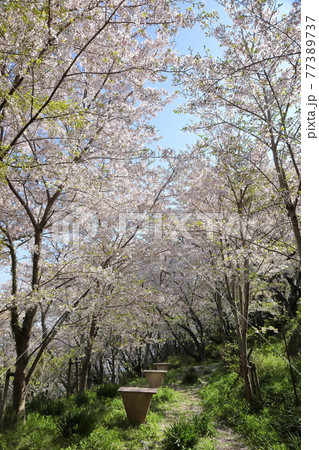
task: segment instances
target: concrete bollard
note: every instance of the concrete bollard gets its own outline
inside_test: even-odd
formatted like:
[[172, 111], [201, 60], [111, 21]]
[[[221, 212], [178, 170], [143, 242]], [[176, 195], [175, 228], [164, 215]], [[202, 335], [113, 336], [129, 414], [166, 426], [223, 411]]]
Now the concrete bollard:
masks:
[[158, 370], [166, 370], [166, 371], [170, 368], [171, 364], [169, 363], [154, 363], [155, 369]]
[[144, 370], [143, 373], [145, 376], [151, 388], [156, 388], [161, 387], [164, 379], [167, 372], [166, 370]]
[[121, 394], [124, 405], [126, 412], [127, 418], [129, 423], [138, 425], [144, 423], [151, 401], [153, 394], [156, 394], [157, 389], [149, 388], [127, 387], [122, 387], [118, 389]]

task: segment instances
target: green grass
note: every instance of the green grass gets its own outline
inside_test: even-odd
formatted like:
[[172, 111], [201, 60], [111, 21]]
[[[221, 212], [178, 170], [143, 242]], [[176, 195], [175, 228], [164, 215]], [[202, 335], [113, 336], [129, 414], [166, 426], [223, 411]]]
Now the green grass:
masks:
[[0, 437], [0, 450], [10, 450], [14, 449], [19, 450], [39, 450], [50, 449], [55, 450], [61, 448], [57, 441], [59, 437], [59, 431], [54, 419], [50, 416], [44, 416], [37, 413], [32, 413], [27, 416], [27, 421], [25, 425], [21, 423], [4, 432]]
[[[205, 410], [210, 412], [215, 421], [231, 427], [236, 432], [246, 437], [247, 441], [253, 449], [264, 450], [298, 450], [300, 446], [300, 407], [296, 405], [289, 367], [286, 361], [271, 348], [255, 351], [255, 361], [259, 376], [263, 405], [259, 411], [252, 411], [245, 400], [243, 384], [241, 379], [236, 372], [225, 374], [219, 369], [211, 378], [210, 383], [201, 390], [200, 394], [203, 400]], [[279, 344], [277, 350], [282, 351]]]
[[157, 408], [161, 405], [168, 403], [173, 403], [182, 399], [179, 393], [172, 389], [168, 387], [162, 387], [160, 388], [159, 388], [156, 394], [152, 396], [151, 408]]
[[195, 448], [200, 449], [200, 448], [204, 449], [203, 445], [209, 444], [207, 448], [214, 449], [214, 445], [210, 437], [215, 436], [217, 434], [212, 424], [212, 420], [210, 415], [206, 413], [201, 413], [189, 418], [182, 418], [169, 427], [166, 431], [162, 446], [166, 450], [186, 450]]
[[[143, 448], [144, 444], [158, 447], [164, 436], [163, 423], [163, 410], [173, 407], [174, 403], [181, 400], [180, 394], [167, 387], [160, 388], [153, 399], [152, 406], [147, 416], [147, 423], [137, 426], [133, 426], [128, 423], [121, 396], [114, 394], [115, 389], [103, 386], [88, 391], [84, 394], [73, 395], [68, 400], [64, 399], [50, 400], [43, 397], [36, 399], [29, 403], [26, 425], [21, 423], [5, 430], [0, 435], [0, 450], [22, 450], [93, 449], [134, 449]], [[60, 412], [57, 407], [61, 406]]]
[[[224, 373], [213, 361], [196, 367], [200, 382], [205, 384], [200, 391], [204, 412], [198, 415], [192, 415], [193, 397], [187, 397], [187, 389], [199, 385], [181, 385], [185, 374], [194, 374], [194, 369], [192, 365], [170, 369], [165, 380], [165, 384], [153, 397], [147, 417], [147, 423], [135, 427], [128, 423], [121, 397], [117, 393], [117, 386], [105, 385], [89, 390], [84, 394], [73, 395], [68, 399], [49, 400], [43, 397], [36, 397], [29, 404], [26, 424], [10, 425], [10, 407], [6, 421], [8, 428], [0, 434], [0, 450], [51, 450], [66, 449], [70, 450], [83, 449], [101, 450], [116, 449], [134, 450], [143, 448], [174, 449], [214, 450], [216, 437], [215, 423], [225, 424], [247, 439], [248, 446], [255, 450], [296, 450], [300, 448], [300, 409], [295, 405], [288, 364], [266, 347], [254, 352], [262, 392], [263, 408], [256, 412], [251, 411], [244, 399], [243, 383], [236, 372]], [[129, 385], [147, 386], [146, 380], [142, 378], [129, 381]], [[171, 382], [171, 386], [182, 387], [181, 393], [168, 386]]]

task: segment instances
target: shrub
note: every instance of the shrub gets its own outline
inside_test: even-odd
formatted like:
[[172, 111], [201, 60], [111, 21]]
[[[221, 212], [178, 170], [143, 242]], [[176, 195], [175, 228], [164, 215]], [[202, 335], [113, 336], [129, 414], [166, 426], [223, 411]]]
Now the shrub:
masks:
[[89, 403], [89, 396], [84, 392], [80, 392], [82, 393], [78, 393], [74, 398], [74, 401], [75, 403], [78, 407], [86, 405]]
[[215, 420], [224, 423], [246, 437], [247, 441], [255, 448], [269, 450], [295, 450], [300, 448], [300, 408], [296, 406], [290, 378], [289, 367], [286, 361], [270, 352], [266, 347], [255, 351], [255, 360], [258, 371], [263, 402], [263, 407], [257, 412], [253, 412], [245, 400], [243, 381], [236, 373], [223, 374], [221, 371], [217, 370], [210, 380], [210, 384], [201, 389], [200, 394], [203, 399], [205, 410], [209, 412]]
[[181, 367], [183, 363], [182, 364], [181, 356], [177, 355], [173, 355], [175, 356], [170, 356], [167, 358], [167, 362], [169, 362], [171, 366], [170, 365], [170, 369], [172, 369], [176, 368]]
[[12, 405], [8, 405], [5, 411], [5, 414], [4, 414], [2, 423], [0, 425], [0, 430], [4, 430], [14, 428], [16, 423], [15, 418], [15, 414]]
[[213, 422], [212, 418], [210, 414], [206, 412], [200, 414], [198, 414], [193, 417], [192, 420], [193, 425], [198, 435], [203, 436], [208, 435], [212, 436], [216, 436], [217, 432], [213, 426]]
[[66, 411], [57, 421], [57, 427], [64, 438], [72, 437], [74, 434], [78, 434], [82, 436], [88, 436], [94, 429], [96, 425], [97, 421], [97, 417], [89, 411], [83, 409]]
[[112, 430], [105, 429], [107, 428], [100, 427], [95, 430], [86, 438], [77, 443], [73, 446], [68, 448], [68, 450], [96, 450], [123, 449], [128, 448], [122, 440], [120, 432], [116, 429]]
[[160, 387], [157, 392], [152, 398], [152, 403], [150, 403], [156, 405], [158, 404], [167, 402], [171, 402], [177, 399], [178, 397], [178, 393], [172, 389], [167, 387]]
[[108, 407], [105, 412], [104, 417], [103, 425], [109, 429], [116, 427], [127, 427], [127, 422], [125, 410], [123, 406], [123, 402], [121, 398], [117, 397], [108, 401]]
[[198, 442], [200, 437], [197, 432], [194, 426], [191, 422], [185, 420], [181, 420], [174, 424], [166, 431], [165, 436], [163, 443], [163, 448], [166, 450], [172, 450], [185, 449], [193, 448]]
[[277, 432], [284, 436], [289, 435], [295, 435], [297, 439], [301, 434], [301, 416], [300, 418], [301, 412], [300, 407], [293, 405], [281, 405], [277, 413], [273, 418], [272, 422], [272, 426], [277, 430]]
[[40, 395], [33, 398], [27, 405], [26, 409], [27, 413], [32, 412], [37, 412], [42, 415], [47, 416], [58, 416], [62, 414], [66, 408], [66, 403], [64, 398], [56, 399], [50, 399], [43, 395]]
[[301, 447], [301, 437], [302, 436], [298, 435], [289, 434], [287, 442], [287, 445], [290, 446], [286, 448], [288, 448], [296, 450], [299, 450]]
[[111, 383], [108, 383], [101, 385], [97, 388], [96, 393], [98, 399], [111, 398], [115, 398], [117, 394], [117, 390], [119, 389], [119, 385]]
[[194, 368], [189, 368], [185, 373], [182, 379], [182, 384], [194, 384], [199, 382], [199, 379], [197, 374], [196, 373]]

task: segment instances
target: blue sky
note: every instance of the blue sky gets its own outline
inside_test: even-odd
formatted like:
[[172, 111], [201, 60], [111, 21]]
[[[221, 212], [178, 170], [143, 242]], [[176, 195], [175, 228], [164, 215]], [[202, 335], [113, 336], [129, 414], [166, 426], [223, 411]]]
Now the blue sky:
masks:
[[[196, 142], [196, 136], [192, 133], [181, 130], [194, 118], [189, 114], [175, 114], [174, 111], [178, 105], [183, 104], [184, 100], [181, 94], [174, 102], [167, 105], [163, 111], [159, 113], [157, 117], [152, 122], [159, 131], [159, 134], [164, 136], [158, 144], [164, 147], [172, 148], [178, 150], [182, 150]], [[221, 55], [221, 50], [217, 41], [213, 38], [206, 37], [204, 32], [198, 24], [191, 29], [180, 29], [176, 38], [176, 50], [181, 54], [187, 54], [191, 51], [195, 54], [197, 53], [204, 54], [204, 46], [210, 49], [213, 55]], [[206, 3], [206, 9], [208, 12], [217, 11], [221, 21], [228, 22], [228, 17], [221, 6], [217, 4], [214, 0], [208, 0]], [[170, 76], [167, 83], [160, 85], [170, 92], [174, 93], [176, 88], [172, 86]]]
[[[164, 137], [157, 143], [162, 147], [167, 147], [179, 150], [186, 149], [187, 145], [191, 145], [195, 143], [197, 138], [193, 133], [181, 131], [192, 119], [197, 119], [188, 114], [175, 114], [174, 110], [179, 105], [183, 103], [183, 97], [180, 95], [174, 102], [167, 105], [163, 111], [159, 113], [157, 117], [150, 122], [159, 130], [159, 134]], [[222, 50], [215, 39], [206, 37], [204, 32], [198, 24], [192, 29], [180, 29], [176, 39], [176, 49], [182, 54], [188, 54], [191, 48], [194, 54], [199, 53], [204, 55], [204, 46], [210, 49], [212, 56], [221, 56]], [[221, 6], [214, 0], [207, 0], [205, 9], [209, 12], [218, 11], [219, 22], [229, 23], [229, 19], [227, 14]], [[284, 13], [288, 13], [294, 0], [283, 0], [278, 2], [281, 6]], [[173, 93], [176, 88], [172, 86], [169, 80], [165, 84], [161, 83], [161, 87]]]

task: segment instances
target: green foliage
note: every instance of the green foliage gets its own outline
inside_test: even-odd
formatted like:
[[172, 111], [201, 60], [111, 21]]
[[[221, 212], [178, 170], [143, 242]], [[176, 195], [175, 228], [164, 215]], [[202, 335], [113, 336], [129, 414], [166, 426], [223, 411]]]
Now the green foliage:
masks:
[[[278, 407], [283, 404], [289, 404], [294, 402], [294, 392], [288, 363], [285, 357], [285, 353], [283, 347], [278, 345], [276, 348], [283, 356], [283, 357], [273, 352], [272, 349], [264, 349], [263, 352], [259, 352], [255, 357], [255, 361], [258, 368], [259, 379], [263, 392], [263, 400], [267, 406], [276, 406]], [[300, 378], [298, 371], [300, 372], [300, 360], [293, 360], [293, 371], [299, 395], [300, 391]]]
[[300, 440], [301, 428], [301, 411], [300, 407], [293, 404], [286, 405], [282, 405], [279, 407], [278, 412], [272, 421], [272, 425], [280, 435], [285, 436], [290, 436], [290, 440], [294, 442], [296, 437], [298, 442]]
[[182, 361], [180, 356], [179, 355], [175, 355], [173, 356], [169, 356], [166, 361], [170, 363], [170, 370], [173, 369], [178, 368], [182, 366]]
[[197, 433], [201, 436], [209, 435], [210, 436], [216, 436], [217, 433], [213, 425], [213, 422], [212, 417], [210, 413], [205, 412], [200, 414], [195, 415], [192, 419], [192, 422]]
[[71, 437], [75, 434], [82, 436], [88, 436], [94, 429], [96, 425], [97, 421], [97, 416], [89, 410], [83, 409], [76, 409], [74, 410], [70, 410], [64, 413], [57, 421], [57, 426], [62, 436], [66, 438]]
[[111, 383], [105, 383], [107, 384], [100, 385], [96, 390], [96, 394], [98, 399], [112, 398], [116, 397], [118, 389], [119, 389], [119, 385]]
[[109, 399], [108, 398], [107, 403], [109, 407], [104, 415], [104, 419], [103, 423], [106, 427], [110, 428], [115, 427], [125, 427], [127, 426], [127, 422], [126, 415], [124, 408], [123, 403], [121, 398], [115, 398], [113, 399]]
[[37, 413], [32, 413], [27, 416], [26, 424], [19, 423], [12, 429], [6, 430], [0, 438], [0, 450], [10, 450], [14, 449], [19, 450], [39, 449], [40, 450], [49, 449], [53, 450], [59, 448], [54, 445], [54, 441], [58, 436], [58, 430], [53, 418], [49, 416], [43, 416]]
[[199, 444], [202, 437], [214, 436], [217, 434], [215, 429], [212, 424], [212, 419], [209, 413], [203, 412], [205, 413], [198, 414], [189, 419], [182, 419], [174, 424], [166, 431], [163, 443], [163, 448], [167, 450], [182, 449], [192, 449], [196, 444], [196, 448], [207, 448], [214, 449], [213, 444], [207, 447], [203, 447]]
[[172, 383], [176, 383], [177, 381], [180, 377], [182, 373], [182, 369], [180, 368], [170, 368], [167, 373], [165, 378], [165, 382], [169, 384]]
[[[283, 449], [296, 450], [300, 448], [300, 408], [296, 406], [296, 402], [291, 381], [289, 367], [285, 359], [276, 354], [273, 347], [269, 349], [265, 347], [254, 352], [256, 364], [260, 382], [263, 406], [258, 413], [251, 410], [245, 399], [242, 379], [234, 372], [226, 374], [219, 370], [211, 377], [210, 384], [201, 389], [201, 393], [205, 410], [209, 412], [215, 420], [230, 426], [237, 432], [246, 437], [248, 442], [255, 448], [268, 450]], [[280, 351], [280, 344], [275, 348]]]
[[196, 450], [216, 450], [216, 446], [215, 446], [214, 442], [212, 442], [210, 438], [206, 437], [204, 437], [200, 439], [194, 448]]
[[174, 402], [177, 398], [178, 400], [179, 396], [177, 392], [170, 388], [166, 387], [162, 387], [160, 388], [159, 388], [156, 394], [152, 396], [152, 401], [151, 405], [156, 405], [167, 402]]
[[136, 378], [132, 379], [124, 380], [121, 381], [121, 385], [127, 386], [142, 387], [148, 387], [149, 385], [145, 377], [140, 377], [142, 378]]
[[236, 371], [236, 370], [238, 366], [238, 347], [236, 343], [232, 342], [226, 342], [222, 348], [221, 351], [221, 355], [225, 365], [227, 365], [230, 371]]
[[83, 393], [79, 393], [74, 397], [74, 401], [77, 406], [80, 407], [88, 404], [90, 400], [88, 394], [84, 392]]
[[26, 410], [28, 412], [36, 412], [42, 415], [47, 416], [58, 416], [62, 414], [66, 409], [66, 402], [64, 398], [56, 399], [50, 399], [43, 395], [38, 395], [33, 398], [27, 405]]
[[186, 420], [181, 420], [174, 424], [167, 430], [165, 434], [165, 438], [163, 442], [163, 449], [168, 450], [187, 449], [192, 448], [196, 445], [199, 440], [199, 436], [193, 424]]
[[5, 412], [2, 423], [0, 425], [0, 430], [4, 430], [13, 428], [15, 425], [15, 420], [14, 413], [13, 409], [11, 405], [8, 405]]
[[121, 436], [118, 430], [114, 429], [110, 430], [103, 427], [98, 427], [87, 438], [82, 440], [78, 443], [74, 445], [69, 447], [68, 450], [105, 450], [114, 449], [118, 450], [127, 448], [126, 443], [121, 440]]
[[199, 378], [194, 368], [192, 367], [185, 372], [185, 373], [182, 379], [182, 384], [195, 384], [199, 382]]

